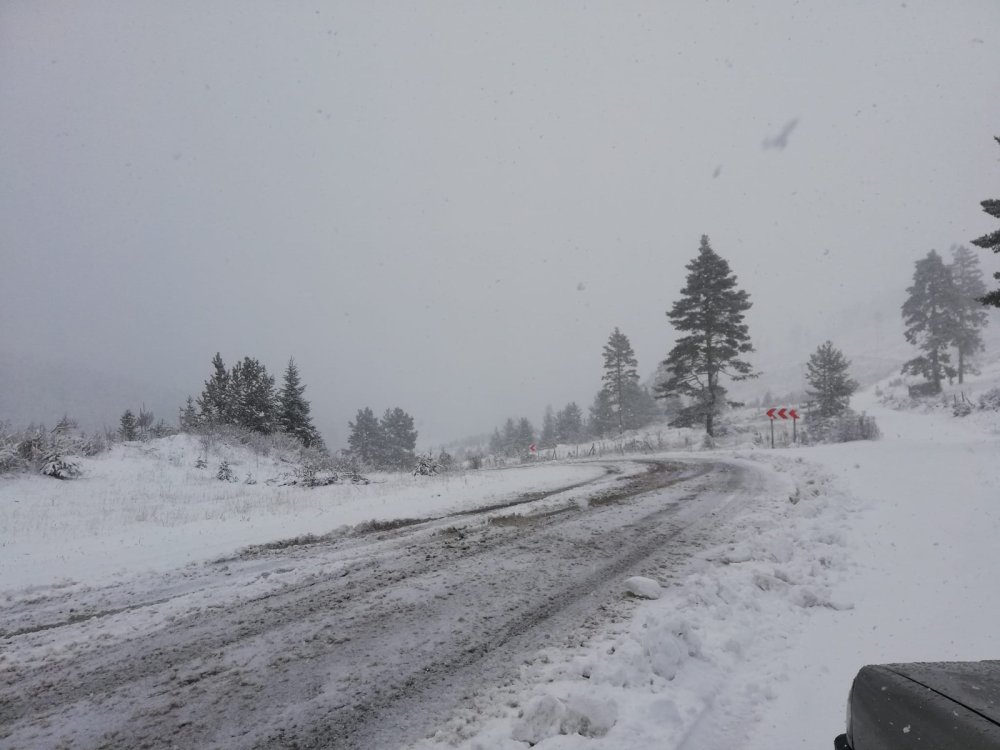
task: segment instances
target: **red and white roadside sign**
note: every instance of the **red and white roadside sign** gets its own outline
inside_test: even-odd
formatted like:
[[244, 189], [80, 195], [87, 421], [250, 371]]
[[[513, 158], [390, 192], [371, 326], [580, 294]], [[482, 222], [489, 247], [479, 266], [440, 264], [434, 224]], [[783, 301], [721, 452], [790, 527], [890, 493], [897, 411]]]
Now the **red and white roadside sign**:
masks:
[[772, 407], [767, 410], [766, 415], [770, 419], [771, 427], [771, 447], [774, 448], [774, 422], [777, 417], [787, 421], [789, 418], [793, 420], [793, 432], [792, 443], [797, 442], [797, 431], [796, 429], [797, 421], [800, 417], [795, 408], [781, 407]]

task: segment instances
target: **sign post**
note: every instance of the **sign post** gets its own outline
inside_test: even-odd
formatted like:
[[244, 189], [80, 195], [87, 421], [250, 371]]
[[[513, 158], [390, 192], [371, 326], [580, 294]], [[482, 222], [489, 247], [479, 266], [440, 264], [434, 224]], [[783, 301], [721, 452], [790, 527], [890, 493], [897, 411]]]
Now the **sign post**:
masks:
[[793, 443], [797, 443], [797, 431], [796, 427], [799, 416], [796, 409], [783, 407], [771, 407], [766, 413], [771, 423], [771, 444], [772, 450], [775, 446], [774, 435], [774, 424], [776, 416], [784, 420], [793, 419]]

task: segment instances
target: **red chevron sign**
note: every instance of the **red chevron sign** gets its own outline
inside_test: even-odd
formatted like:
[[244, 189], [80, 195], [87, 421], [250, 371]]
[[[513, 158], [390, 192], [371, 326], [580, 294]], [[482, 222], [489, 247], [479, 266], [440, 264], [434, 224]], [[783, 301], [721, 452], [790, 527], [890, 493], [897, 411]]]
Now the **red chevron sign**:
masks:
[[772, 420], [774, 420], [776, 415], [784, 420], [790, 419], [797, 420], [799, 416], [795, 408], [789, 409], [784, 407], [780, 408], [774, 407], [767, 410], [766, 415]]

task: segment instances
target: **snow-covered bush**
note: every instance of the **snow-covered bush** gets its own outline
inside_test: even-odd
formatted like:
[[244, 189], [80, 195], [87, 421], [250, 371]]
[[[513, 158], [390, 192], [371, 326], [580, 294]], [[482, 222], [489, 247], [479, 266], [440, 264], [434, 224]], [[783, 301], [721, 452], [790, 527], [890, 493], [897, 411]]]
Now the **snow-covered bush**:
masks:
[[847, 411], [840, 415], [831, 417], [808, 416], [806, 420], [805, 433], [805, 441], [811, 443], [837, 443], [861, 440], [875, 440], [882, 436], [874, 418], [863, 413], [859, 415], [852, 411]]
[[43, 460], [40, 472], [41, 474], [62, 480], [74, 479], [80, 475], [80, 470], [79, 465], [75, 462], [65, 459], [58, 447], [53, 446], [46, 454]]
[[437, 474], [441, 469], [440, 465], [431, 454], [422, 454], [417, 457], [417, 465], [413, 473], [415, 475], [428, 476]]
[[0, 423], [0, 474], [24, 471], [37, 472], [60, 479], [70, 479], [80, 475], [79, 464], [65, 457], [75, 455], [95, 455], [107, 449], [107, 445], [100, 434], [89, 436], [79, 430], [75, 422], [65, 416], [51, 431], [40, 425], [29, 425], [26, 429], [14, 430], [6, 423]]
[[235, 476], [227, 460], [223, 460], [220, 465], [215, 477], [220, 481], [231, 482], [236, 481]]
[[1000, 411], [1000, 387], [996, 387], [987, 391], [980, 396], [978, 403], [979, 409], [984, 410]]

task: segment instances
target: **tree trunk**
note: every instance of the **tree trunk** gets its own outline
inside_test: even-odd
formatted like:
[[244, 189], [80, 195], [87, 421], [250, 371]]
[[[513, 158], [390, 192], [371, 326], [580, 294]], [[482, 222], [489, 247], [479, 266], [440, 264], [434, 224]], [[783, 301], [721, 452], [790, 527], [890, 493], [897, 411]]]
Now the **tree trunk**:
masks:
[[964, 351], [960, 346], [958, 349], [958, 382], [960, 385], [963, 383], [964, 369]]

